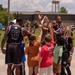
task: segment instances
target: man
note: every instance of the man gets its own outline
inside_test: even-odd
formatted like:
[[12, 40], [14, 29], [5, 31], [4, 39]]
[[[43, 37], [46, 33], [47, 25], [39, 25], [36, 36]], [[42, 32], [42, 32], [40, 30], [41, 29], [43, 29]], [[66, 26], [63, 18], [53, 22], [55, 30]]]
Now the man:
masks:
[[54, 32], [56, 35], [56, 40], [64, 34], [64, 27], [62, 23], [62, 20], [60, 16], [56, 16], [56, 18], [55, 19], [58, 26], [56, 30], [54, 30]]
[[[23, 20], [21, 18], [17, 18], [16, 20], [16, 24], [8, 26], [8, 27], [5, 33], [1, 43], [1, 50], [3, 54], [5, 51], [3, 48], [5, 44], [5, 41], [6, 43], [6, 49], [5, 62], [8, 66], [7, 67], [7, 75], [11, 75], [11, 71], [12, 65], [14, 65], [16, 69], [16, 73], [15, 71], [16, 75], [20, 75], [20, 68], [22, 61], [22, 54], [20, 46], [23, 40], [23, 36], [30, 36], [30, 33], [29, 33], [23, 28], [20, 26], [23, 24]], [[6, 40], [7, 40], [8, 41], [6, 41]]]

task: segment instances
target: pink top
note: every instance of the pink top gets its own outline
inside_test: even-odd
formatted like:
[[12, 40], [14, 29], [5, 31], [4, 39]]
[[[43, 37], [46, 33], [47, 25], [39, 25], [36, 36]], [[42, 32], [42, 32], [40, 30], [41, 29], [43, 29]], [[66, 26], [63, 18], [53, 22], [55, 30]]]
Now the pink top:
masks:
[[53, 63], [53, 56], [54, 44], [54, 40], [53, 38], [50, 44], [51, 45], [44, 45], [41, 50], [40, 55], [42, 58], [43, 56], [40, 66], [41, 68], [45, 68], [51, 66]]

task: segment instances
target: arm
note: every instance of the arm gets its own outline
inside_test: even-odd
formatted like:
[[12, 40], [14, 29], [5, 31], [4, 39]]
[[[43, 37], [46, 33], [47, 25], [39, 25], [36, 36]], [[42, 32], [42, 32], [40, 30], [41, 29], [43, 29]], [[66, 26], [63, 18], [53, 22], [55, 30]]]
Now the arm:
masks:
[[40, 14], [40, 11], [38, 14], [39, 24], [41, 24], [41, 20], [42, 18]]
[[31, 27], [32, 26], [28, 25], [28, 32], [30, 32]]
[[39, 25], [40, 33], [39, 37], [42, 37], [42, 25]]
[[43, 30], [47, 32], [49, 29], [45, 27], [42, 27]]
[[71, 48], [71, 52], [70, 50], [71, 54], [72, 55], [74, 51], [73, 43], [70, 44]]
[[72, 59], [72, 57], [74, 49], [73, 45], [72, 38], [69, 38], [68, 41], [70, 45], [71, 49], [70, 51], [70, 55], [68, 59], [69, 63]]
[[40, 67], [43, 57], [44, 59], [45, 54], [45, 50], [42, 46], [39, 57], [39, 67]]
[[39, 54], [38, 52], [38, 54], [30, 59], [33, 61], [39, 61], [39, 56], [40, 58]]
[[58, 60], [57, 65], [60, 63], [61, 57], [59, 57]]
[[29, 49], [28, 51], [28, 45], [26, 45], [26, 47], [24, 51], [24, 52], [27, 56], [28, 54]]
[[39, 68], [41, 63], [41, 62], [43, 58], [44, 57], [40, 57], [39, 60]]
[[38, 14], [39, 24], [43, 24], [44, 22], [44, 20], [46, 16], [43, 17], [43, 20], [41, 14], [40, 16], [40, 11]]
[[53, 32], [56, 34], [58, 34], [58, 32], [53, 29]]
[[52, 36], [53, 39], [53, 28], [51, 24], [49, 24], [48, 29], [49, 27], [49, 31]]
[[68, 59], [68, 62], [71, 62], [74, 49], [73, 46], [73, 44], [70, 44], [71, 48], [70, 55]]
[[59, 65], [62, 57], [63, 49], [64, 48], [60, 48], [59, 52], [58, 57], [57, 65]]
[[28, 36], [29, 39], [30, 36], [32, 34], [23, 28], [22, 29], [22, 35], [24, 36]]
[[41, 41], [42, 37], [42, 25], [39, 25], [40, 34], [39, 35], [37, 40], [35, 44], [37, 45], [35, 46], [40, 46]]

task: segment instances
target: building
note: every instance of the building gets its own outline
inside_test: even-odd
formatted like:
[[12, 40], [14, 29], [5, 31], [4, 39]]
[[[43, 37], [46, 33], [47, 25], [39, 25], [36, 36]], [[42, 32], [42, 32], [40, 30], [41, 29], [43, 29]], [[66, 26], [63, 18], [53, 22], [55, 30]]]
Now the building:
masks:
[[[41, 15], [46, 16], [50, 19], [51, 22], [56, 19], [54, 18], [57, 16], [61, 16], [63, 24], [66, 25], [75, 25], [75, 14], [71, 14], [59, 13], [46, 12], [41, 12]], [[18, 12], [22, 14], [22, 18], [25, 20], [32, 20], [30, 21], [34, 20], [38, 20], [38, 12]], [[10, 12], [13, 13], [15, 12]]]

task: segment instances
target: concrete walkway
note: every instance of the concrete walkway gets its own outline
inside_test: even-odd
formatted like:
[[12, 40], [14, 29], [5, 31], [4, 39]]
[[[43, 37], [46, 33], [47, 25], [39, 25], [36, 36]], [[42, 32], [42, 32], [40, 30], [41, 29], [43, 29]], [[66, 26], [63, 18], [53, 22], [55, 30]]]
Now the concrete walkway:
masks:
[[[5, 62], [5, 55], [0, 52], [0, 75], [8, 75], [6, 73], [6, 69], [7, 67], [4, 62]], [[72, 61], [71, 66], [72, 75], [75, 75], [75, 52], [74, 52]], [[26, 67], [25, 66], [26, 70], [26, 75], [28, 75], [28, 70], [27, 63], [25, 63]]]

